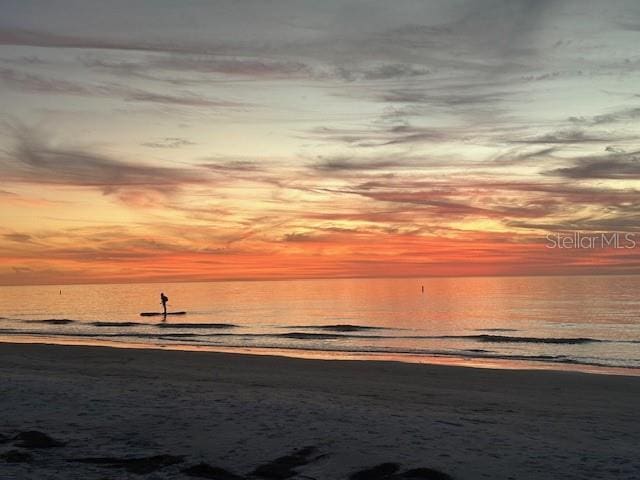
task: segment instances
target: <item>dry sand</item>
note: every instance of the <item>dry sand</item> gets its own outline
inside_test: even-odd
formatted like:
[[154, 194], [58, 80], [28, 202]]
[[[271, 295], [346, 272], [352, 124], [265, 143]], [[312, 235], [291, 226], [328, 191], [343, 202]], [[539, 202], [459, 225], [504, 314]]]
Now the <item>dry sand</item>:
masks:
[[[328, 361], [212, 353], [14, 344], [0, 344], [0, 452], [14, 451], [8, 461], [0, 459], [0, 479], [193, 479], [181, 471], [203, 462], [247, 478], [257, 467], [307, 446], [315, 447], [258, 472], [253, 478], [293, 475], [289, 478], [328, 480], [346, 479], [355, 472], [387, 461], [399, 464], [395, 476], [371, 473], [358, 478], [439, 478], [426, 470], [405, 474], [410, 468], [429, 467], [459, 479], [640, 479], [640, 420], [640, 378], [550, 371], [512, 371], [380, 362]], [[65, 445], [51, 448], [17, 448], [19, 433], [34, 430], [42, 432]], [[191, 472], [212, 475], [208, 478], [226, 478], [218, 471], [202, 467]], [[125, 462], [128, 458], [171, 455], [140, 463]], [[74, 460], [108, 456], [85, 464]]]

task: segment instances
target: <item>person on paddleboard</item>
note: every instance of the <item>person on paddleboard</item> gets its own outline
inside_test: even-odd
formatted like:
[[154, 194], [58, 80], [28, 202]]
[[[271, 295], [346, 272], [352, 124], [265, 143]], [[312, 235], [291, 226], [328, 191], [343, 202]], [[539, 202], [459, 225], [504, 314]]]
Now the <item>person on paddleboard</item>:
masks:
[[162, 291], [160, 295], [162, 305], [163, 307], [163, 315], [167, 316], [167, 307], [166, 307], [168, 300], [168, 298]]

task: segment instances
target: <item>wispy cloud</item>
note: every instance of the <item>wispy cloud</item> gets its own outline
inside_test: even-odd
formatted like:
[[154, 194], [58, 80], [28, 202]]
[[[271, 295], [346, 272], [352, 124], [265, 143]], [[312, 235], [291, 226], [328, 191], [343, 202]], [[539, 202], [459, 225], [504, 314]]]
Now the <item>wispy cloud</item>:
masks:
[[609, 143], [617, 141], [633, 139], [635, 137], [623, 137], [617, 134], [611, 133], [605, 133], [587, 132], [580, 130], [563, 130], [542, 135], [527, 138], [511, 139], [511, 143], [536, 144], [550, 145], [597, 143]]
[[8, 233], [3, 235], [4, 238], [13, 242], [17, 242], [22, 243], [29, 242], [31, 239], [31, 235], [20, 233]]
[[210, 47], [193, 45], [178, 45], [165, 42], [125, 41], [114, 39], [86, 36], [67, 35], [43, 31], [14, 28], [1, 28], [0, 33], [0, 45], [29, 46], [52, 48], [95, 49], [136, 51], [201, 53], [208, 51]]
[[633, 107], [631, 108], [625, 108], [609, 113], [600, 114], [589, 117], [570, 117], [569, 121], [576, 124], [587, 125], [603, 125], [624, 122], [632, 122], [635, 120], [640, 119], [640, 107]]
[[48, 140], [38, 131], [22, 126], [13, 126], [16, 136], [15, 147], [0, 160], [0, 170], [5, 181], [28, 183], [42, 185], [61, 185], [96, 188], [107, 194], [115, 193], [123, 189], [150, 190], [164, 192], [175, 191], [184, 185], [205, 183], [207, 179], [200, 170], [185, 168], [177, 168], [140, 164], [117, 159], [85, 149], [59, 146]]
[[340, 128], [322, 127], [314, 129], [306, 134], [308, 138], [317, 139], [326, 141], [343, 143], [351, 146], [368, 148], [373, 147], [383, 147], [387, 146], [432, 143], [441, 142], [454, 139], [456, 133], [450, 129], [441, 129], [413, 126], [406, 123], [399, 123], [394, 125], [385, 125], [371, 126], [364, 128]]
[[34, 93], [72, 95], [90, 97], [110, 97], [119, 98], [125, 101], [152, 103], [173, 106], [228, 108], [246, 107], [247, 105], [240, 102], [209, 98], [189, 91], [169, 92], [159, 92], [115, 84], [102, 83], [98, 84], [87, 84], [34, 74], [8, 68], [0, 68], [0, 83], [15, 90]]
[[553, 175], [577, 180], [590, 179], [636, 180], [640, 179], [640, 151], [635, 151], [631, 152], [615, 152], [602, 155], [597, 155], [580, 158], [574, 161], [572, 166], [554, 169], [545, 173], [548, 175]]
[[178, 137], [164, 137], [164, 138], [153, 141], [142, 143], [142, 145], [151, 148], [169, 149], [173, 149], [195, 145], [196, 143], [184, 138]]

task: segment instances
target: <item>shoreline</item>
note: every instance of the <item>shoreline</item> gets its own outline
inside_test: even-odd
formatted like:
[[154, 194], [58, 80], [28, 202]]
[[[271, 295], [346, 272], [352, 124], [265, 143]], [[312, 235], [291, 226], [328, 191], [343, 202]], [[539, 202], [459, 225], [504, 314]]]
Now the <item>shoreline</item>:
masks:
[[[25, 450], [34, 458], [28, 462], [3, 464], [9, 478], [84, 479], [120, 478], [187, 479], [182, 470], [203, 463], [235, 473], [241, 478], [263, 478], [250, 473], [280, 457], [300, 453], [301, 447], [311, 447], [314, 453], [293, 469], [300, 475], [282, 478], [346, 479], [354, 473], [384, 463], [397, 464], [398, 472], [430, 468], [457, 480], [496, 478], [632, 479], [640, 477], [640, 464], [635, 447], [640, 441], [636, 412], [640, 381], [637, 377], [536, 370], [499, 370], [391, 362], [330, 361], [224, 353], [7, 343], [1, 343], [0, 407], [4, 413], [0, 431], [5, 439], [35, 429], [64, 444], [58, 448]], [[160, 455], [182, 463], [158, 466], [152, 476], [126, 475], [128, 461]], [[112, 467], [74, 459], [111, 458]], [[16, 448], [10, 442], [0, 446], [0, 452]]]
[[272, 347], [235, 347], [176, 344], [155, 345], [142, 342], [124, 342], [85, 338], [37, 337], [26, 335], [14, 335], [7, 337], [0, 336], [0, 344], [34, 344], [39, 345], [90, 346], [123, 349], [220, 353], [318, 360], [339, 361], [392, 362], [408, 364], [433, 365], [499, 370], [545, 371], [574, 372], [589, 374], [640, 377], [640, 368], [628, 367], [614, 367], [574, 363], [551, 362], [493, 357], [468, 357], [452, 355], [421, 355], [406, 353], [385, 353], [327, 350], [292, 349]]

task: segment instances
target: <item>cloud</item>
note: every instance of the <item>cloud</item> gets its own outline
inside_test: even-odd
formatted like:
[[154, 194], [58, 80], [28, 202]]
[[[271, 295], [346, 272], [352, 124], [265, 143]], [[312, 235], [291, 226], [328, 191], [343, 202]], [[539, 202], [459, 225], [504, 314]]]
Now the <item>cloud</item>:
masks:
[[6, 234], [3, 234], [3, 238], [4, 238], [13, 242], [24, 243], [31, 241], [32, 238], [31, 235], [19, 233], [10, 233]]
[[134, 102], [143, 102], [179, 106], [229, 108], [246, 107], [247, 105], [242, 103], [206, 97], [189, 91], [182, 91], [175, 93], [164, 93], [115, 84], [102, 83], [98, 84], [86, 84], [43, 76], [8, 68], [0, 68], [0, 83], [17, 91], [47, 94], [56, 94], [92, 97], [111, 97], [120, 98], [125, 101]]
[[408, 166], [402, 160], [386, 159], [357, 159], [350, 157], [342, 157], [338, 156], [324, 159], [310, 166], [313, 169], [322, 172], [356, 172], [361, 171], [384, 170], [395, 169]]
[[626, 108], [610, 113], [596, 115], [589, 117], [570, 117], [568, 120], [573, 123], [578, 124], [595, 125], [595, 126], [636, 120], [640, 118], [640, 107], [635, 107], [631, 108]]
[[[195, 43], [183, 42], [177, 43], [149, 42], [136, 40], [122, 41], [112, 39], [65, 35], [16, 29], [0, 29], [0, 45], [14, 45], [91, 50], [115, 50], [150, 53], [142, 59], [130, 60], [112, 59], [109, 53], [95, 54], [85, 54], [79, 57], [81, 64], [87, 67], [122, 75], [176, 82], [186, 81], [185, 73], [215, 73], [221, 75], [259, 79], [266, 78], [279, 78], [287, 80], [294, 78], [303, 78], [315, 80], [369, 80], [373, 81], [420, 77], [430, 73], [429, 69], [419, 64], [392, 62], [376, 62], [365, 65], [353, 66], [324, 64], [320, 58], [314, 59], [315, 66], [310, 63], [299, 60], [300, 56], [308, 57], [309, 52], [297, 52], [290, 45], [251, 49], [240, 45], [217, 43]], [[181, 79], [169, 79], [151, 75], [151, 71], [167, 71], [178, 72], [182, 75]], [[294, 59], [287, 59], [286, 55], [292, 55]]]
[[[527, 202], [513, 199], [509, 202], [503, 201], [490, 197], [489, 192], [478, 192], [478, 186], [475, 187], [475, 194], [470, 194], [473, 187], [468, 186], [448, 192], [437, 188], [430, 190], [408, 191], [400, 191], [396, 190], [359, 192], [359, 194], [378, 201], [406, 204], [411, 204], [426, 208], [432, 216], [439, 217], [445, 221], [457, 218], [475, 217], [480, 218], [490, 218], [500, 220], [511, 217], [531, 217], [536, 218], [548, 215], [558, 209], [558, 203], [552, 199], [539, 199]], [[484, 197], [483, 201], [479, 201]]]
[[184, 138], [178, 137], [166, 137], [161, 139], [154, 141], [142, 143], [142, 145], [150, 148], [169, 149], [174, 149], [183, 147], [188, 146], [195, 145], [195, 143]]
[[318, 242], [323, 240], [323, 236], [315, 235], [307, 232], [305, 233], [291, 233], [285, 234], [282, 240], [285, 242], [297, 243], [306, 242]]
[[561, 220], [555, 219], [541, 219], [536, 222], [517, 219], [504, 221], [506, 226], [524, 229], [541, 230], [551, 232], [640, 232], [640, 208], [637, 208], [635, 213], [622, 213], [618, 212], [605, 215], [599, 213], [596, 215], [590, 215], [579, 218]]
[[10, 87], [16, 90], [29, 92], [53, 94], [78, 95], [87, 96], [92, 95], [91, 89], [78, 83], [59, 79], [49, 78], [9, 68], [0, 68], [0, 82], [6, 86]]
[[227, 57], [204, 55], [196, 56], [174, 55], [172, 56], [156, 57], [149, 62], [149, 68], [181, 71], [179, 72], [190, 71], [202, 73], [216, 73], [233, 76], [264, 77], [280, 77], [289, 78], [297, 76], [313, 77], [313, 69], [308, 65], [298, 61], [277, 60], [265, 58]]
[[596, 143], [604, 143], [619, 140], [623, 140], [624, 138], [610, 134], [599, 133], [601, 134], [588, 133], [582, 130], [561, 130], [559, 131], [550, 133], [539, 136], [535, 136], [527, 138], [511, 140], [511, 143], [532, 144], [573, 144]]
[[366, 148], [427, 143], [432, 142], [441, 142], [453, 139], [455, 132], [450, 129], [441, 129], [413, 126], [406, 123], [393, 125], [373, 126], [366, 128], [336, 128], [324, 127], [316, 128], [305, 134], [310, 138], [347, 144], [354, 147], [362, 147]]
[[94, 49], [117, 50], [163, 52], [173, 53], [178, 52], [196, 53], [209, 51], [211, 46], [185, 44], [181, 45], [171, 42], [121, 41], [121, 40], [83, 36], [78, 36], [61, 34], [17, 28], [0, 28], [0, 45], [29, 46], [51, 48]]
[[223, 161], [209, 162], [200, 164], [201, 167], [205, 168], [218, 173], [226, 173], [235, 172], [239, 173], [246, 172], [257, 172], [263, 170], [257, 162], [246, 160], [229, 160], [227, 161]]
[[355, 195], [369, 199], [376, 203], [352, 203], [351, 210], [330, 211], [314, 217], [328, 220], [379, 223], [383, 225], [401, 225], [420, 231], [425, 227], [432, 232], [450, 228], [452, 222], [463, 221], [490, 220], [510, 229], [545, 229], [545, 225], [565, 224], [587, 218], [602, 219], [607, 218], [610, 225], [620, 227], [631, 224], [631, 219], [640, 212], [640, 191], [633, 189], [617, 189], [602, 187], [583, 186], [560, 181], [502, 181], [464, 177], [448, 180], [430, 180], [426, 177], [420, 178], [409, 178], [400, 175], [379, 181], [370, 181], [340, 189], [328, 189], [328, 193]]
[[396, 89], [380, 92], [375, 95], [374, 99], [381, 102], [390, 103], [399, 103], [433, 105], [443, 107], [470, 107], [491, 104], [496, 104], [512, 93], [505, 91], [480, 91], [483, 85], [477, 85], [473, 89], [469, 85], [466, 92], [462, 91], [457, 92], [447, 87], [437, 90], [433, 89], [429, 90], [412, 88]]
[[546, 175], [550, 175], [573, 179], [602, 179], [625, 180], [636, 180], [640, 179], [640, 151], [632, 152], [616, 152], [604, 155], [597, 155], [581, 158], [575, 161], [573, 166], [568, 167], [558, 168], [545, 172]]
[[[309, 191], [304, 185], [297, 185], [297, 173], [277, 160], [268, 158], [248, 160], [241, 157], [219, 158], [215, 157], [199, 164], [198, 167], [205, 169], [214, 177], [216, 182], [223, 187], [232, 185], [238, 188], [255, 188], [257, 183], [262, 185], [270, 194], [269, 202], [276, 204], [281, 201], [280, 195], [296, 190]], [[260, 205], [260, 201], [256, 199], [256, 205]]]
[[520, 165], [530, 161], [537, 161], [553, 158], [555, 153], [559, 151], [559, 147], [555, 146], [540, 148], [534, 144], [533, 150], [530, 146], [522, 147], [517, 147], [500, 153], [492, 159], [492, 163], [496, 165]]
[[204, 184], [207, 180], [200, 169], [188, 168], [173, 168], [141, 164], [115, 159], [105, 155], [84, 149], [59, 146], [45, 140], [41, 134], [23, 126], [14, 127], [17, 136], [15, 148], [5, 157], [0, 159], [0, 173], [5, 181], [46, 185], [61, 185], [97, 188], [107, 195], [124, 189], [146, 191], [173, 192], [185, 185]]
[[618, 25], [625, 30], [631, 31], [633, 32], [640, 31], [640, 23], [636, 23], [629, 21], [626, 21], [622, 22], [618, 22]]
[[324, 75], [332, 76], [349, 82], [362, 81], [377, 81], [400, 80], [406, 80], [425, 76], [432, 73], [425, 65], [402, 63], [392, 63], [380, 63], [367, 65], [367, 64], [358, 65], [339, 66]]
[[[37, 20], [27, 2], [15, 2], [3, 12], [0, 45], [4, 45], [0, 67], [0, 84], [9, 101], [5, 115], [64, 130], [66, 139], [86, 130], [87, 118], [99, 118], [91, 132], [92, 146], [56, 141], [32, 129], [3, 129], [0, 174], [6, 193], [0, 193], [4, 207], [24, 213], [40, 207], [36, 194], [58, 201], [71, 186], [104, 193], [137, 210], [130, 218], [121, 218], [119, 208], [102, 201], [96, 215], [77, 215], [77, 188], [65, 205], [51, 204], [42, 225], [55, 231], [40, 236], [38, 221], [26, 230], [18, 219], [0, 232], [3, 247], [17, 253], [7, 264], [42, 271], [43, 264], [69, 271], [81, 265], [105, 278], [124, 278], [141, 271], [153, 278], [181, 277], [181, 273], [208, 278], [286, 274], [425, 273], [427, 263], [442, 265], [441, 272], [475, 272], [468, 262], [491, 265], [504, 257], [522, 274], [533, 262], [554, 263], [536, 249], [512, 247], [559, 228], [633, 228], [640, 223], [640, 192], [631, 187], [639, 177], [636, 122], [640, 117], [636, 92], [638, 60], [629, 49], [630, 32], [621, 31], [612, 19], [638, 23], [627, 4], [603, 9], [590, 2], [514, 1], [395, 2], [392, 8], [382, 0], [248, 4], [228, 1], [157, 7], [144, 2], [120, 2], [123, 8], [79, 1], [71, 13], [42, 2]], [[122, 227], [74, 234], [63, 226], [81, 227], [102, 222], [122, 222]], [[149, 153], [149, 158], [125, 153], [137, 131], [135, 152]], [[152, 156], [162, 153], [177, 163], [153, 163]], [[23, 244], [21, 235], [31, 235], [34, 243]], [[20, 256], [29, 249], [31, 264]]]
[[140, 89], [134, 89], [117, 87], [113, 89], [106, 86], [105, 92], [110, 93], [119, 93], [125, 101], [148, 102], [169, 105], [201, 107], [234, 107], [247, 106], [240, 103], [236, 102], [208, 98], [191, 92], [185, 91], [176, 94], [152, 92]]

